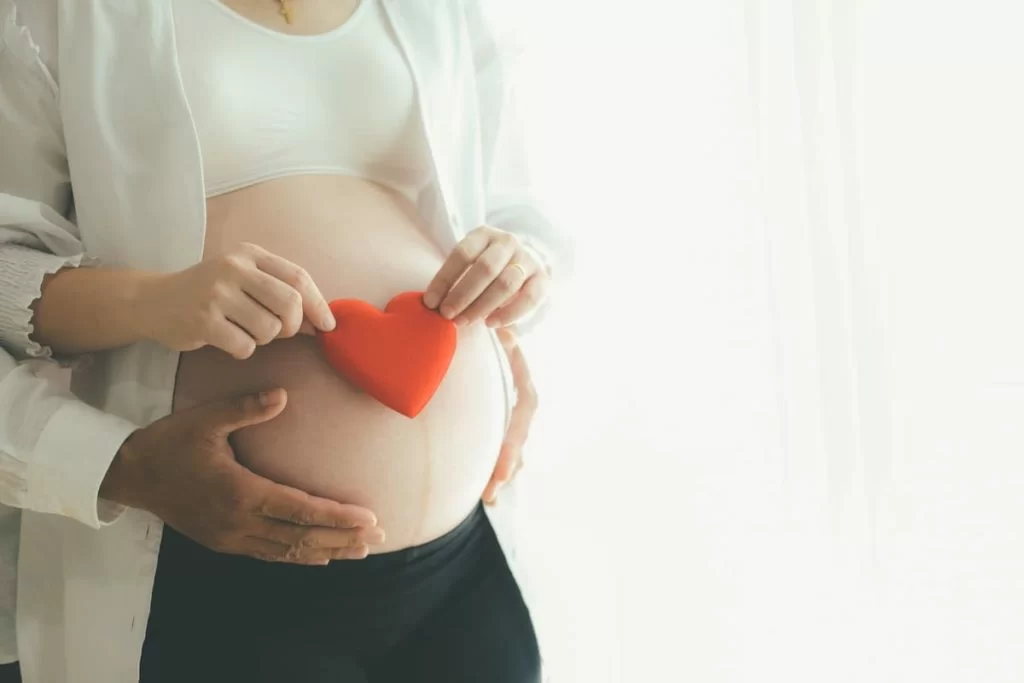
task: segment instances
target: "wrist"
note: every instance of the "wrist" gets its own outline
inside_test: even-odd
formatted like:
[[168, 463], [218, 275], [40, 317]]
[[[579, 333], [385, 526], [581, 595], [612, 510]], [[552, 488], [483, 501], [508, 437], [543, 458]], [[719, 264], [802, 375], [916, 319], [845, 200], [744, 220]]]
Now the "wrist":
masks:
[[159, 292], [169, 275], [158, 273], [149, 273], [140, 271], [135, 273], [124, 289], [123, 309], [128, 316], [124, 323], [131, 331], [134, 338], [146, 341], [156, 341], [158, 337], [153, 315], [160, 308], [157, 302]]
[[100, 486], [99, 497], [105, 500], [130, 507], [143, 508], [139, 472], [139, 458], [134, 450], [133, 445], [140, 430], [136, 430], [125, 441], [116, 454]]

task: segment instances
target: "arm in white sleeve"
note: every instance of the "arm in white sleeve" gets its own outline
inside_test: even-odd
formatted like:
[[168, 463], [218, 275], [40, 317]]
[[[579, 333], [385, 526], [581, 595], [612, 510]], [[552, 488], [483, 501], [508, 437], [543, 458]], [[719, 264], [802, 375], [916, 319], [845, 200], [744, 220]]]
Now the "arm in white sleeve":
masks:
[[9, 506], [70, 517], [95, 528], [114, 521], [124, 508], [99, 498], [100, 486], [115, 456], [126, 439], [138, 427], [131, 422], [93, 408], [76, 398], [52, 379], [37, 375], [29, 363], [19, 363], [0, 349], [0, 502]]
[[[50, 356], [50, 351], [32, 341], [31, 303], [39, 296], [44, 277], [64, 267], [80, 265], [85, 257], [77, 227], [67, 218], [71, 213], [71, 188], [57, 100], [57, 80], [53, 67], [56, 0], [0, 0], [0, 346], [0, 480], [0, 501], [6, 505], [70, 517], [96, 528], [115, 519], [122, 508], [99, 499], [99, 488], [118, 450], [136, 425], [88, 406], [52, 379], [37, 375], [30, 363], [18, 363], [16, 358]], [[50, 44], [38, 44], [33, 36], [50, 38]]]
[[[39, 298], [44, 278], [61, 269], [93, 262], [85, 256], [77, 227], [67, 218], [71, 213], [71, 187], [57, 99], [57, 82], [54, 71], [56, 6], [55, 0], [0, 0], [0, 345], [16, 358], [50, 358], [51, 350], [33, 341], [32, 304]], [[42, 44], [35, 41], [36, 36], [49, 39]]]
[[556, 282], [569, 274], [572, 268], [573, 247], [571, 238], [552, 222], [532, 178], [526, 133], [519, 94], [521, 83], [521, 46], [506, 35], [499, 35], [485, 9], [487, 0], [466, 0], [466, 16], [473, 47], [483, 159], [484, 185], [486, 195], [488, 224], [515, 234], [528, 246], [540, 254]]

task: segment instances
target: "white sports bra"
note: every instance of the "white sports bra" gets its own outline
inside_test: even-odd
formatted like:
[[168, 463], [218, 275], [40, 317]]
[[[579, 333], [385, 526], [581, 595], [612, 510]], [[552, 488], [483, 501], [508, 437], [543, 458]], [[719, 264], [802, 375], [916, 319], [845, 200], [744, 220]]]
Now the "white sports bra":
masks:
[[363, 0], [345, 24], [326, 33], [312, 36], [289, 35], [269, 29], [233, 11], [218, 0], [177, 0], [174, 4], [174, 19], [182, 79], [202, 150], [206, 194], [208, 198], [278, 177], [303, 174], [340, 174], [364, 177], [398, 191], [415, 203], [421, 190], [432, 180], [429, 152], [419, 119], [417, 98], [411, 74], [379, 0]]

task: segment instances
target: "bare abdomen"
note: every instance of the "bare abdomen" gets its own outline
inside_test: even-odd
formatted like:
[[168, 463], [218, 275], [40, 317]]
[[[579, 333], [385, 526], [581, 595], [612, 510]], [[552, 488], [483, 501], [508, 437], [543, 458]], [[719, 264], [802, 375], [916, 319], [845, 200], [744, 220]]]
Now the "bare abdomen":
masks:
[[[237, 432], [233, 441], [240, 461], [261, 475], [317, 495], [366, 506], [376, 513], [389, 538], [386, 544], [371, 551], [380, 552], [423, 543], [448, 531], [475, 505], [492, 471], [503, 435], [506, 406], [501, 364], [486, 328], [478, 325], [460, 330], [458, 349], [446, 378], [428, 406], [413, 420], [397, 414], [352, 387], [325, 364], [314, 339], [303, 336], [262, 346], [249, 360], [238, 361], [217, 350], [207, 348], [182, 355], [175, 390], [175, 411], [208, 400], [271, 387], [285, 387], [289, 396], [286, 410], [274, 421]], [[403, 291], [424, 289], [442, 262], [442, 255], [422, 234], [404, 200], [364, 180], [342, 177], [294, 177], [269, 182], [209, 200], [206, 257], [213, 257], [244, 241], [255, 243], [306, 268], [327, 298], [361, 298], [381, 307], [393, 296]]]

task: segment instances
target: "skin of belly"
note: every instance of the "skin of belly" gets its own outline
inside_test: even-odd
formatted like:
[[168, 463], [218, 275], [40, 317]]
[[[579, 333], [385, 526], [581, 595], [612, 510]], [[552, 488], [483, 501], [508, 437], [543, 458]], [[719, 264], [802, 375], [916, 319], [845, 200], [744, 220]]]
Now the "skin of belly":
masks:
[[[239, 461], [258, 474], [316, 495], [367, 507], [377, 515], [388, 541], [370, 549], [373, 554], [425, 543], [453, 528], [475, 506], [492, 472], [504, 433], [506, 407], [501, 364], [483, 324], [460, 328], [456, 353], [447, 375], [429, 405], [413, 420], [391, 411], [353, 387], [325, 364], [315, 339], [303, 336], [271, 342], [242, 362], [209, 347], [181, 355], [174, 395], [175, 411], [210, 400], [281, 386], [289, 392], [286, 410], [273, 421], [241, 430], [231, 437]], [[425, 236], [407, 200], [366, 180], [342, 176], [298, 176], [270, 181], [209, 199], [205, 258], [214, 258], [242, 242], [252, 242], [307, 269], [327, 299], [360, 298], [381, 308], [398, 292], [425, 289], [445, 256]]]

